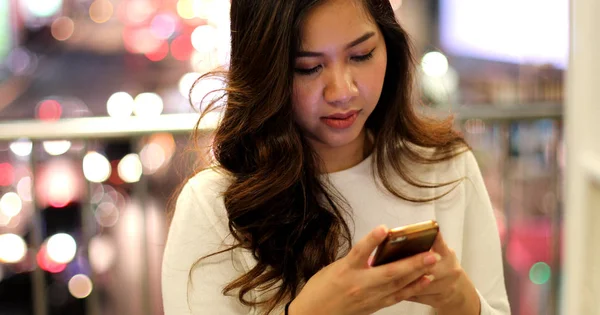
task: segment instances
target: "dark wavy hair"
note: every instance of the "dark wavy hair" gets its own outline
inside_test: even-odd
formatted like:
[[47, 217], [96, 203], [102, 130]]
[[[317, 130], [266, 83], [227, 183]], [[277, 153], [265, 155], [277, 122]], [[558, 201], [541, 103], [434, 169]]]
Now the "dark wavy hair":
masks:
[[[222, 121], [215, 130], [212, 148], [218, 169], [230, 175], [231, 181], [223, 196], [229, 222], [229, 229], [236, 241], [234, 246], [211, 256], [238, 248], [251, 251], [258, 265], [224, 287], [223, 294], [236, 292], [242, 304], [264, 308], [266, 315], [277, 306], [294, 297], [309, 278], [350, 249], [351, 233], [344, 214], [350, 210], [342, 197], [329, 187], [320, 175], [321, 161], [303, 136], [292, 115], [292, 89], [295, 54], [300, 44], [300, 28], [309, 11], [325, 0], [231, 0], [231, 66], [227, 72], [214, 72], [207, 75], [222, 75], [226, 81], [224, 93], [207, 108], [200, 119], [220, 101], [225, 101]], [[413, 81], [415, 62], [409, 37], [397, 21], [389, 0], [353, 0], [361, 2], [383, 34], [387, 48], [388, 60], [383, 89], [379, 102], [366, 123], [366, 127], [373, 136], [374, 168], [386, 189], [399, 198], [414, 202], [426, 202], [434, 199], [411, 198], [394, 187], [391, 179], [398, 175], [412, 185], [425, 189], [451, 185], [459, 181], [438, 184], [424, 183], [408, 175], [407, 162], [430, 164], [451, 159], [468, 148], [462, 137], [454, 131], [452, 118], [437, 120], [419, 116], [414, 108]], [[254, 290], [272, 292], [265, 300], [248, 300], [247, 294]], [[434, 154], [425, 154], [417, 147], [433, 149]]]

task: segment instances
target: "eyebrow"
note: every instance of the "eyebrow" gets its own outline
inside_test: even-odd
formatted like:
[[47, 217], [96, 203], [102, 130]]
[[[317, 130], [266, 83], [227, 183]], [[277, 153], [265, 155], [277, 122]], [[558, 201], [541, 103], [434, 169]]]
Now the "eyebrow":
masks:
[[[375, 35], [375, 32], [369, 32], [347, 44], [345, 47], [346, 50], [358, 45], [366, 41]], [[320, 52], [304, 51], [299, 51], [296, 55], [297, 58], [306, 57], [320, 57], [324, 56], [324, 54]]]

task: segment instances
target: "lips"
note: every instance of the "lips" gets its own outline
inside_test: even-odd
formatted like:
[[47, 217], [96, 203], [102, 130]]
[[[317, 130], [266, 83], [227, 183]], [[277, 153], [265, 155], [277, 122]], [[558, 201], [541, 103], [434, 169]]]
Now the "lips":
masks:
[[349, 128], [353, 125], [357, 118], [360, 111], [352, 111], [345, 113], [338, 113], [323, 117], [321, 117], [321, 121], [328, 126], [335, 129], [345, 129]]

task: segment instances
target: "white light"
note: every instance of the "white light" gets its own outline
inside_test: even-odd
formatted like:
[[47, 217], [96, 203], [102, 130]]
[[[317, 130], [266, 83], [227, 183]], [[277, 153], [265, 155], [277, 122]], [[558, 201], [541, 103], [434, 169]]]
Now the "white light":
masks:
[[109, 178], [111, 173], [111, 166], [109, 161], [102, 155], [96, 152], [90, 152], [83, 158], [83, 169], [84, 175], [87, 180], [91, 182], [101, 183]]
[[144, 146], [140, 153], [140, 158], [142, 162], [144, 174], [153, 174], [161, 167], [162, 167], [166, 160], [166, 154], [163, 148], [157, 143], [151, 142]]
[[53, 261], [57, 263], [65, 264], [71, 262], [75, 256], [77, 248], [76, 243], [72, 236], [64, 233], [60, 233], [54, 235], [48, 239], [46, 250], [47, 248], [48, 257]]
[[34, 15], [40, 17], [49, 17], [55, 15], [60, 9], [62, 5], [62, 0], [26, 0], [25, 4], [30, 12]]
[[209, 52], [215, 50], [218, 38], [217, 33], [217, 29], [210, 25], [200, 25], [192, 32], [191, 37], [192, 46], [199, 52]]
[[46, 152], [52, 156], [56, 156], [61, 155], [67, 152], [71, 147], [71, 142], [66, 140], [60, 140], [56, 141], [45, 141], [43, 142], [43, 146]]
[[18, 235], [9, 233], [0, 235], [0, 262], [9, 263], [16, 263], [20, 261], [24, 258], [27, 251], [27, 246], [24, 240]]
[[425, 54], [422, 60], [421, 66], [425, 74], [434, 77], [439, 77], [444, 76], [447, 72], [449, 67], [447, 58], [442, 54], [438, 52], [430, 52]]
[[20, 198], [16, 193], [12, 192], [8, 192], [0, 198], [0, 211], [5, 215], [9, 217], [13, 217], [19, 214], [22, 209], [22, 202]]
[[161, 97], [155, 93], [142, 93], [135, 97], [134, 104], [134, 112], [136, 116], [147, 117], [151, 117], [160, 116], [163, 111], [163, 101]]
[[179, 91], [184, 97], [188, 98], [189, 96], [190, 91], [194, 83], [201, 75], [200, 73], [196, 73], [192, 72], [193, 73], [187, 73], [182, 76], [182, 77], [179, 81]]
[[112, 265], [113, 265], [116, 258], [116, 248], [114, 242], [107, 236], [95, 236], [90, 240], [89, 249], [89, 258], [90, 264], [94, 271], [101, 274], [109, 270]]
[[7, 226], [10, 222], [12, 218], [12, 217], [7, 216], [0, 212], [0, 227], [2, 227]]
[[129, 154], [122, 158], [118, 165], [118, 173], [121, 179], [127, 183], [134, 183], [139, 181], [141, 177], [143, 169], [142, 168], [142, 164], [140, 158], [137, 154]]
[[33, 145], [31, 141], [25, 139], [21, 139], [10, 144], [10, 150], [16, 155], [22, 157], [26, 157], [30, 155], [31, 154]]
[[119, 220], [120, 214], [118, 209], [114, 203], [106, 201], [99, 204], [95, 212], [95, 216], [97, 223], [103, 227], [113, 227], [117, 222]]
[[92, 282], [88, 276], [83, 274], [77, 274], [70, 279], [68, 283], [68, 287], [70, 294], [74, 297], [79, 299], [83, 299], [89, 296], [93, 290], [93, 286]]
[[128, 117], [133, 113], [134, 104], [134, 100], [132, 96], [125, 92], [117, 92], [110, 97], [107, 102], [107, 111], [109, 116], [117, 118]]
[[17, 184], [17, 187], [16, 187], [18, 195], [20, 196], [23, 201], [27, 201], [28, 202], [32, 201], [31, 190], [31, 186], [32, 182], [31, 181], [31, 177], [27, 176], [22, 178], [21, 178]]

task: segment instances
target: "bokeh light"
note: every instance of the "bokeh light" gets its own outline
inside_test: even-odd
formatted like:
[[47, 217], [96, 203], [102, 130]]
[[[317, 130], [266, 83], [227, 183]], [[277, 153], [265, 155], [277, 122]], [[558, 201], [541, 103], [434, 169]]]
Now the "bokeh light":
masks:
[[448, 63], [448, 59], [442, 53], [438, 52], [430, 52], [425, 54], [422, 59], [421, 66], [425, 74], [434, 77], [440, 77], [444, 76], [447, 72], [449, 67]]
[[38, 104], [36, 110], [37, 116], [40, 120], [47, 121], [54, 121], [59, 120], [62, 114], [62, 107], [60, 103], [55, 100], [50, 99], [42, 101]]
[[32, 201], [32, 194], [31, 196], [32, 188], [32, 181], [30, 176], [25, 176], [20, 179], [17, 184], [16, 189], [18, 194], [23, 201], [30, 202]]
[[173, 15], [167, 14], [158, 14], [151, 20], [151, 29], [154, 35], [158, 38], [165, 40], [170, 38], [174, 34], [177, 29], [177, 19]]
[[107, 111], [109, 116], [117, 118], [129, 117], [133, 112], [134, 104], [134, 100], [132, 96], [126, 92], [117, 92], [110, 96], [107, 102]]
[[51, 25], [51, 33], [54, 38], [60, 41], [65, 41], [69, 39], [73, 34], [75, 29], [75, 25], [73, 20], [68, 17], [62, 17], [56, 18]]
[[75, 256], [77, 248], [76, 242], [71, 235], [64, 233], [59, 233], [50, 237], [47, 241], [46, 248], [49, 258], [53, 261], [60, 264], [65, 264], [71, 262]]
[[9, 186], [13, 184], [14, 178], [14, 170], [13, 166], [9, 163], [0, 163], [0, 186]]
[[184, 34], [175, 38], [171, 43], [171, 55], [177, 60], [182, 61], [189, 60], [192, 55], [194, 51], [194, 47], [192, 46], [191, 39], [190, 35]]
[[119, 211], [117, 207], [114, 202], [110, 202], [106, 201], [99, 204], [95, 212], [95, 216], [96, 220], [100, 226], [105, 227], [111, 227], [115, 226], [119, 219], [120, 215]]
[[43, 147], [45, 151], [49, 154], [53, 156], [58, 156], [68, 152], [71, 147], [71, 142], [66, 140], [56, 140], [52, 141], [44, 141], [43, 143]]
[[194, 1], [192, 0], [180, 0], [177, 2], [176, 9], [178, 14], [181, 18], [186, 19], [191, 19], [195, 18], [194, 9]]
[[139, 181], [142, 175], [142, 164], [140, 158], [138, 154], [133, 153], [127, 155], [122, 158], [118, 165], [118, 174], [123, 181], [127, 183], [134, 183]]
[[19, 75], [30, 73], [36, 68], [37, 64], [37, 57], [25, 48], [21, 46], [16, 48], [11, 51], [6, 60], [6, 65], [9, 70], [13, 73]]
[[546, 283], [550, 280], [551, 276], [551, 269], [547, 263], [543, 262], [536, 262], [531, 268], [529, 274], [530, 279], [534, 284], [541, 285]]
[[16, 155], [22, 157], [26, 157], [30, 155], [32, 151], [33, 146], [32, 142], [26, 139], [20, 139], [10, 144], [10, 150]]
[[216, 44], [218, 39], [217, 32], [216, 28], [211, 25], [200, 25], [192, 32], [191, 39], [192, 46], [199, 52], [208, 52], [212, 51], [216, 49]]
[[86, 154], [83, 160], [83, 170], [85, 178], [89, 181], [99, 183], [106, 181], [110, 177], [111, 171], [111, 167], [110, 163], [107, 158], [99, 153], [95, 152], [90, 152]]
[[89, 296], [93, 289], [93, 285], [91, 279], [87, 275], [81, 274], [77, 274], [70, 279], [68, 283], [69, 293], [74, 297], [79, 299], [83, 299]]
[[96, 235], [90, 240], [89, 247], [89, 258], [90, 264], [94, 272], [101, 274], [109, 270], [113, 265], [116, 259], [117, 253], [116, 247], [114, 242], [109, 236], [103, 235]]
[[163, 43], [163, 41], [155, 36], [152, 32], [150, 28], [146, 27], [131, 29], [125, 29], [123, 32], [123, 38], [125, 47], [129, 52], [139, 54], [143, 54], [150, 53], [157, 50]]
[[160, 116], [163, 111], [163, 100], [158, 94], [154, 93], [140, 93], [134, 100], [134, 112], [136, 116], [147, 117], [153, 117]]
[[187, 73], [183, 75], [179, 81], [178, 88], [179, 86], [179, 91], [181, 95], [187, 98], [189, 98], [189, 94], [194, 83], [201, 77], [200, 73], [193, 72], [191, 73]]
[[134, 26], [139, 25], [149, 20], [156, 11], [153, 1], [141, 0], [129, 0], [121, 4], [122, 13], [125, 15], [125, 23], [130, 26]]
[[112, 4], [109, 0], [95, 0], [90, 6], [89, 11], [90, 19], [96, 23], [100, 23], [99, 24], [107, 22], [113, 16], [114, 8]]
[[59, 273], [65, 270], [67, 265], [66, 263], [58, 263], [52, 260], [49, 256], [47, 251], [47, 247], [44, 243], [36, 255], [36, 260], [38, 265], [42, 269], [48, 272], [53, 273]]
[[12, 217], [17, 216], [21, 212], [22, 208], [22, 201], [20, 196], [13, 192], [9, 192], [5, 194], [0, 198], [0, 210], [5, 216]]
[[24, 0], [24, 3], [29, 12], [33, 15], [37, 17], [50, 17], [58, 13], [62, 6], [63, 2], [62, 0]]
[[27, 252], [27, 246], [23, 238], [18, 235], [10, 233], [0, 235], [0, 262], [7, 263], [16, 263], [21, 261], [25, 256]]
[[169, 46], [168, 42], [163, 40], [156, 50], [149, 52], [145, 53], [145, 56], [150, 60], [156, 62], [163, 60], [168, 55], [169, 51]]

